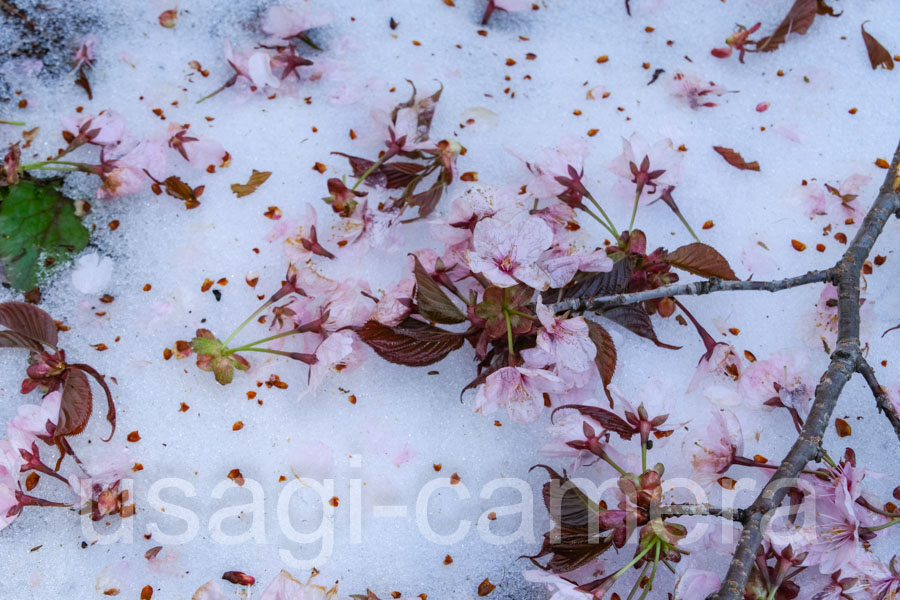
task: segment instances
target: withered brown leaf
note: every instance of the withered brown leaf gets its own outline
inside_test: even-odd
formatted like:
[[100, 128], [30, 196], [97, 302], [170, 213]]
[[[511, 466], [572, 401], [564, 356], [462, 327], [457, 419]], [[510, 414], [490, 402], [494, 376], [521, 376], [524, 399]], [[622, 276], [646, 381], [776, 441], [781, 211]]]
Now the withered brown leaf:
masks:
[[230, 186], [232, 191], [240, 198], [252, 194], [270, 177], [271, 173], [266, 171], [261, 172], [254, 169], [249, 179], [246, 184], [233, 184]]
[[779, 48], [786, 40], [787, 35], [791, 33], [805, 34], [813, 23], [819, 7], [817, 0], [795, 0], [793, 5], [779, 25], [770, 35], [760, 39], [757, 43], [756, 50], [762, 52], [770, 52]]
[[890, 53], [880, 42], [864, 29], [865, 21], [861, 26], [861, 31], [871, 65], [874, 71], [880, 66], [888, 70], [893, 70], [894, 63]]
[[757, 161], [748, 162], [737, 152], [730, 148], [719, 146], [713, 146], [713, 149], [719, 154], [731, 165], [741, 170], [747, 170], [760, 171], [760, 167]]

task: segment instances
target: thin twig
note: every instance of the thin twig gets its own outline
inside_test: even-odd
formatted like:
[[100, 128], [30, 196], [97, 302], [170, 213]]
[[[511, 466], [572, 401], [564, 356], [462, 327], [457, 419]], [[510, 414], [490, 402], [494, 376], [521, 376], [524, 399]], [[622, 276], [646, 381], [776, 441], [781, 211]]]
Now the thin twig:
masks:
[[582, 311], [589, 311], [668, 297], [691, 295], [703, 295], [721, 291], [760, 291], [775, 292], [799, 286], [830, 281], [834, 278], [834, 268], [830, 269], [812, 271], [802, 275], [774, 281], [731, 281], [714, 278], [703, 281], [681, 284], [674, 284], [640, 292], [601, 296], [574, 298], [567, 299], [551, 305], [555, 313], [561, 313], [569, 310]]
[[883, 412], [891, 424], [899, 439], [900, 437], [900, 415], [887, 395], [885, 388], [878, 383], [873, 369], [864, 358], [860, 355], [857, 365], [857, 372], [861, 374], [870, 388], [875, 398], [879, 412]]
[[747, 509], [726, 509], [717, 507], [713, 507], [707, 504], [673, 504], [658, 507], [658, 515], [664, 518], [668, 517], [691, 516], [713, 516], [742, 523], [746, 521], [748, 517]]
[[898, 146], [888, 173], [876, 199], [847, 250], [831, 271], [838, 289], [838, 340], [829, 365], [815, 391], [815, 398], [808, 417], [798, 438], [769, 482], [748, 509], [749, 514], [725, 578], [718, 592], [710, 596], [708, 600], [740, 600], [754, 565], [756, 553], [763, 537], [766, 516], [781, 504], [793, 480], [799, 475], [809, 461], [819, 455], [822, 438], [844, 385], [858, 369], [861, 356], [859, 338], [860, 317], [859, 304], [860, 287], [859, 283], [862, 266], [890, 216], [900, 210], [900, 186], [896, 185], [900, 150]]

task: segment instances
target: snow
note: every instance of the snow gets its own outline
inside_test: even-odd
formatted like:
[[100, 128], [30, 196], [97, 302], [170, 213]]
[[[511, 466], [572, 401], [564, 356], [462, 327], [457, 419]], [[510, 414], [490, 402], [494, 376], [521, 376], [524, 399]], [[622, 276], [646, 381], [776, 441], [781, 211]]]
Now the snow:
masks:
[[[95, 202], [96, 179], [76, 174], [66, 184], [71, 195], [91, 201], [92, 243], [75, 265], [58, 269], [43, 287], [43, 308], [72, 328], [60, 337], [71, 361], [87, 362], [118, 381], [112, 386], [119, 410], [118, 440], [137, 430], [141, 441], [127, 444], [132, 458], [144, 467], [132, 477], [137, 516], [83, 524], [75, 511], [31, 508], [0, 534], [0, 598], [94, 598], [113, 586], [132, 598], [149, 583], [158, 598], [189, 598], [199, 586], [231, 569], [252, 574], [263, 587], [284, 568], [304, 582], [312, 565], [322, 586], [338, 580], [341, 596], [365, 592], [455, 600], [473, 597], [485, 577], [498, 586], [490, 598], [545, 598], [543, 588], [521, 577], [549, 524], [539, 495], [544, 476], [531, 465], [568, 466], [543, 454], [549, 410], [534, 424], [516, 424], [501, 411], [489, 417], [471, 412], [475, 394], [459, 392], [475, 376], [469, 349], [431, 368], [412, 369], [385, 363], [370, 353], [358, 369], [329, 374], [317, 391], [305, 396], [307, 365], [252, 354], [252, 369], [224, 388], [188, 360], [164, 360], [163, 351], [204, 326], [222, 337], [260, 305], [257, 295], [277, 290], [288, 261], [272, 230], [304, 218], [306, 202], [318, 209], [320, 241], [333, 250], [340, 222], [322, 201], [328, 178], [350, 173], [346, 161], [331, 150], [372, 157], [383, 147], [369, 112], [407, 100], [411, 79], [424, 94], [445, 86], [432, 128], [433, 139], [452, 138], [466, 147], [459, 171], [477, 171], [478, 183], [455, 182], [438, 209], [438, 217], [469, 187], [493, 186], [515, 192], [532, 177], [521, 162], [568, 138], [587, 145], [584, 182], [618, 225], [628, 223], [632, 197], [621, 194], [609, 165], [622, 150], [621, 139], [638, 132], [651, 146], [668, 137], [682, 157], [675, 199], [702, 241], [720, 250], [741, 278], [776, 279], [831, 265], [844, 249], [834, 232], [855, 233], [842, 214], [807, 218], [801, 181], [838, 184], [855, 173], [870, 177], [855, 201], [868, 208], [885, 173], [873, 161], [891, 156], [900, 131], [896, 73], [871, 69], [857, 30], [862, 21], [887, 49], [900, 50], [899, 7], [881, 3], [835, 3], [841, 18], [818, 17], [807, 35], [791, 37], [778, 52], [721, 60], [709, 55], [739, 23], [775, 27], [790, 1], [710, 2], [701, 11], [663, 0], [632, 1], [632, 18], [619, 3], [545, 2], [536, 10], [494, 14], [488, 27], [479, 26], [483, 2], [321, 2], [336, 18], [312, 34], [323, 52], [302, 51], [326, 69], [322, 77], [270, 98], [233, 87], [197, 105], [233, 74], [224, 59], [224, 42], [245, 49], [266, 38], [259, 25], [267, 1], [225, 3], [203, 0], [181, 7], [174, 29], [161, 28], [156, 17], [175, 3], [72, 2], [44, 14], [29, 0], [15, 5], [54, 23], [72, 22], [59, 46], [72, 55], [85, 34], [96, 36], [92, 102], [71, 82], [75, 77], [53, 49], [40, 73], [25, 58], [0, 55], [1, 115], [42, 129], [22, 160], [37, 160], [61, 147], [61, 117], [112, 109], [124, 117], [131, 140], [166, 139], [169, 122], [191, 123], [190, 132], [220, 142], [231, 155], [231, 165], [210, 174], [169, 153], [167, 172], [205, 189], [199, 207], [188, 212], [176, 199], [143, 193]], [[716, 338], [763, 359], [784, 348], [804, 348], [815, 381], [829, 361], [816, 330], [818, 285], [777, 293], [718, 294], [684, 302]], [[633, 403], [663, 395], [672, 407], [669, 421], [704, 430], [716, 408], [699, 390], [685, 395], [703, 348], [691, 327], [655, 317], [658, 338], [684, 348], [668, 351], [611, 326], [620, 361], [613, 381]], [[851, 443], [861, 464], [886, 475], [865, 480], [875, 497], [887, 499], [898, 482], [894, 435], [860, 378], [848, 385], [835, 413], [853, 426], [853, 436], [841, 440], [830, 426], [823, 445], [836, 457]], [[869, 318], [863, 342], [883, 384], [898, 390], [896, 333], [878, 337], [900, 319], [900, 305], [892, 282], [898, 226], [891, 221], [872, 253], [888, 257], [865, 281]], [[375, 292], [389, 290], [408, 273], [407, 251], [439, 246], [426, 223], [413, 223], [395, 247], [339, 251], [345, 260], [315, 262], [329, 278], [364, 278]], [[796, 437], [789, 418], [745, 405], [732, 408], [744, 428], [744, 456], [780, 460]], [[178, 512], [153, 510], [154, 485], [167, 477], [184, 482], [159, 494], [164, 501], [190, 508], [198, 517], [196, 535], [184, 545], [163, 544], [161, 568], [143, 558], [162, 536], [181, 534]], [[637, 221], [652, 246], [676, 247], [693, 240], [662, 202], [641, 207]], [[458, 542], [436, 543], [416, 525], [417, 498], [428, 483], [457, 473], [461, 483], [436, 489], [427, 508], [434, 531], [447, 537], [463, 519], [472, 527]], [[16, 415], [25, 356], [6, 350], [0, 357], [0, 419]], [[695, 110], [666, 85], [680, 71], [730, 90]], [[478, 529], [479, 517], [496, 510], [495, 535], [517, 532], [520, 518], [498, 509], [523, 501], [533, 509], [534, 525], [512, 542], [496, 544]], [[690, 477], [690, 465], [680, 457], [683, 428], [650, 457], [667, 463], [666, 477]], [[690, 567], [724, 573], [728, 552], [707, 552], [698, 540]], [[109, 431], [97, 408], [90, 428], [72, 443], [85, 456]], [[711, 148], [727, 146], [760, 163], [760, 172], [734, 170]], [[228, 186], [246, 181], [253, 169], [273, 173], [255, 194], [238, 199]], [[246, 538], [232, 545], [216, 542], [215, 512], [250, 503], [222, 521], [223, 532]], [[18, 29], [5, 13], [0, 26], [0, 47], [15, 47]], [[889, 560], [897, 535], [889, 531], [872, 544], [875, 553]], [[650, 598], [665, 598], [676, 577], [664, 572]], [[333, 481], [320, 498], [296, 477]], [[91, 543], [125, 526], [125, 541]], [[19, 128], [0, 124], [0, 141], [17, 139]], [[605, 231], [582, 217], [579, 221], [602, 243]], [[222, 299], [200, 289], [205, 278], [216, 281]], [[267, 336], [263, 326], [249, 327], [239, 340]], [[528, 487], [490, 490], [498, 482], [528, 481]], [[240, 489], [225, 477], [238, 468], [247, 482]], [[262, 384], [274, 373], [289, 386], [283, 390]], [[330, 542], [313, 535], [324, 514]], [[757, 489], [737, 492], [739, 506], [754, 499]], [[287, 513], [296, 531], [279, 527], [279, 512]], [[281, 222], [263, 216], [272, 205], [281, 208]], [[195, 59], [210, 73], [205, 78], [187, 64]], [[260, 275], [255, 290], [244, 284], [249, 272]], [[666, 69], [657, 82], [647, 85], [656, 68]], [[95, 147], [76, 156], [93, 159]], [[18, 297], [3, 289], [0, 301]]]

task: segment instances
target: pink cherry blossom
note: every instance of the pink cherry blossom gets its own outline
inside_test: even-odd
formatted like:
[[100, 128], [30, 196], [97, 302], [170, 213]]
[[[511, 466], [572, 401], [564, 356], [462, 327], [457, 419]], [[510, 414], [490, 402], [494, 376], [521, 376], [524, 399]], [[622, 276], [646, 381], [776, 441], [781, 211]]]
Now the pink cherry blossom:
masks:
[[737, 381], [740, 377], [742, 366], [742, 361], [731, 344], [716, 343], [710, 355], [704, 354], [687, 389], [688, 394], [700, 388], [707, 399], [720, 406], [735, 406], [739, 404], [741, 399], [737, 389]]
[[511, 222], [504, 222], [496, 218], [489, 218], [481, 221], [475, 228], [473, 239], [473, 250], [466, 253], [466, 259], [472, 271], [482, 274], [492, 283], [501, 287], [509, 287], [516, 285], [519, 281], [540, 290], [549, 286], [550, 278], [537, 264], [544, 250], [551, 246], [553, 239], [552, 229], [539, 217], [528, 216]]
[[742, 375], [739, 386], [742, 393], [751, 404], [762, 407], [766, 401], [772, 398], [778, 398], [785, 407], [796, 409], [802, 418], [807, 413], [816, 384], [816, 379], [811, 371], [807, 352], [799, 349], [786, 349], [773, 353], [768, 360], [759, 360], [751, 364]]
[[346, 279], [340, 281], [335, 288], [327, 297], [327, 301], [323, 306], [323, 310], [328, 310], [329, 316], [323, 327], [328, 331], [335, 331], [347, 327], [355, 327], [363, 325], [370, 317], [374, 306], [369, 285], [364, 281], [357, 279]]
[[571, 381], [584, 372], [597, 370], [594, 364], [597, 348], [589, 336], [588, 324], [582, 316], [565, 319], [558, 318], [551, 309], [538, 300], [536, 312], [542, 327], [537, 333], [535, 349], [523, 351], [523, 356], [528, 364], [536, 366], [555, 365], [555, 373], [564, 381]]
[[291, 6], [283, 5], [272, 6], [266, 12], [262, 26], [263, 31], [281, 40], [289, 39], [311, 29], [327, 25], [334, 21], [334, 16], [331, 11], [314, 6], [308, 0], [304, 0]]
[[565, 187], [555, 179], [560, 176], [569, 177], [568, 167], [572, 166], [577, 171], [581, 171], [588, 152], [587, 145], [584, 140], [565, 137], [554, 147], [545, 148], [539, 151], [533, 160], [528, 161], [520, 158], [534, 177], [526, 184], [526, 188], [530, 195], [539, 199], [554, 198], [564, 191]]
[[816, 504], [816, 537], [804, 561], [804, 565], [818, 565], [820, 573], [829, 574], [841, 569], [857, 557], [860, 551], [859, 522], [854, 507], [854, 502], [849, 493], [837, 487], [834, 499], [818, 498]]
[[220, 167], [227, 160], [228, 154], [222, 145], [211, 139], [199, 137], [189, 131], [189, 127], [173, 122], [168, 127], [169, 140], [168, 145], [180, 153], [183, 158], [196, 168], [206, 170], [209, 166]]
[[87, 133], [96, 130], [96, 134], [91, 135], [87, 143], [114, 149], [122, 143], [125, 133], [126, 123], [123, 117], [114, 111], [110, 110], [105, 110], [98, 115], [82, 114], [75, 116], [62, 117], [63, 131], [76, 138], [84, 125], [89, 123]]
[[20, 503], [16, 496], [16, 492], [20, 489], [18, 479], [10, 474], [4, 475], [2, 467], [0, 470], [0, 532], [12, 523], [18, 515]]
[[640, 166], [646, 156], [649, 160], [650, 170], [654, 171], [661, 170], [666, 171], [654, 179], [656, 185], [645, 185], [642, 190], [640, 201], [646, 203], [653, 199], [657, 198], [660, 193], [669, 186], [673, 186], [679, 184], [682, 156], [674, 147], [672, 140], [665, 138], [658, 141], [651, 146], [643, 137], [636, 133], [628, 139], [622, 138], [623, 152], [607, 165], [607, 169], [619, 177], [614, 187], [623, 198], [633, 202], [636, 191], [635, 176], [631, 168], [632, 164]]
[[729, 92], [723, 87], [704, 80], [698, 74], [677, 72], [666, 84], [670, 94], [687, 105], [691, 109], [696, 110], [703, 107], [713, 107], [717, 104], [711, 100], [713, 96], [721, 96]]
[[76, 52], [73, 63], [76, 70], [82, 66], [93, 67], [94, 53], [94, 46], [97, 42], [97, 38], [93, 36], [88, 36], [83, 39]]
[[309, 380], [307, 389], [302, 393], [301, 398], [318, 389], [328, 373], [337, 366], [348, 367], [359, 362], [351, 360], [352, 356], [359, 352], [358, 343], [352, 333], [345, 330], [329, 335], [318, 347], [315, 352], [317, 362], [311, 365], [309, 371]]
[[843, 225], [846, 219], [859, 220], [863, 215], [862, 208], [857, 200], [861, 192], [871, 182], [871, 177], [861, 174], [852, 174], [835, 186], [827, 184], [823, 186], [816, 182], [811, 182], [804, 186], [800, 187], [798, 193], [804, 206], [805, 213], [811, 217], [819, 215], [830, 215], [834, 217], [832, 222], [837, 225]]
[[894, 600], [900, 597], [900, 555], [894, 555], [887, 565], [867, 553], [853, 564], [862, 576], [862, 582], [870, 597], [875, 600]]
[[521, 423], [534, 422], [542, 411], [544, 406], [543, 393], [558, 391], [563, 384], [562, 380], [548, 370], [520, 367], [504, 367], [489, 375], [483, 385], [479, 386], [474, 405], [475, 411], [490, 414], [505, 405], [511, 420]]
[[682, 451], [686, 459], [690, 460], [693, 468], [693, 479], [706, 489], [710, 488], [728, 469], [732, 465], [734, 457], [743, 454], [743, 433], [738, 419], [731, 411], [725, 410], [713, 411], [713, 418], [704, 433], [685, 440], [682, 447]]
[[570, 282], [577, 272], [607, 272], [612, 270], [613, 262], [604, 250], [600, 249], [590, 252], [584, 252], [578, 247], [573, 245], [564, 247], [557, 245], [540, 255], [539, 266], [548, 276], [551, 288], [561, 288]]
[[255, 86], [261, 90], [268, 86], [277, 90], [281, 85], [281, 80], [275, 76], [272, 70], [272, 58], [269, 53], [263, 50], [256, 50], [250, 54], [247, 63], [247, 74]]
[[383, 297], [377, 303], [372, 313], [371, 318], [383, 324], [391, 326], [398, 325], [411, 311], [412, 303], [412, 297], [415, 286], [415, 279], [411, 278], [407, 278], [402, 280], [391, 289], [387, 291]]
[[119, 482], [130, 474], [133, 463], [125, 446], [120, 444], [111, 443], [93, 447], [92, 451], [83, 460], [82, 467], [87, 476], [81, 477], [74, 474], [68, 477], [69, 486], [79, 499], [80, 506], [90, 502], [100, 500], [100, 496], [117, 486]]
[[518, 211], [522, 210], [523, 206], [513, 192], [504, 188], [479, 187], [469, 189], [452, 201], [449, 214], [445, 219], [438, 219], [431, 221], [431, 228], [435, 238], [453, 250], [463, 251], [471, 248], [472, 232], [479, 221], [497, 215], [502, 215], [502, 220], [511, 220]]
[[30, 451], [32, 444], [37, 441], [39, 437], [48, 438], [48, 429], [52, 430], [58, 422], [61, 399], [61, 391], [54, 391], [43, 398], [41, 405], [31, 404], [22, 405], [18, 409], [18, 414], [7, 423], [7, 432], [11, 443], [17, 448]]
[[714, 572], [691, 568], [687, 568], [679, 577], [676, 583], [674, 591], [674, 600], [704, 600], [709, 595], [718, 590], [721, 584], [721, 578]]
[[155, 179], [163, 179], [165, 175], [166, 157], [163, 142], [156, 140], [144, 140], [122, 157], [104, 162], [102, 178], [103, 184], [97, 191], [97, 199], [111, 199], [137, 193], [147, 188], [149, 181], [144, 172], [145, 168]]

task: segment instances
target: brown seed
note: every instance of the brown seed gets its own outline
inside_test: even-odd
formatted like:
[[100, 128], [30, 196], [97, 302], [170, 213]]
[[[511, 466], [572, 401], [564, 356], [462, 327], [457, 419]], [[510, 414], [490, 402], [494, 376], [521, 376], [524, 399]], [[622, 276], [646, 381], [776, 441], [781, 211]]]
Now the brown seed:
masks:
[[180, 405], [179, 412], [186, 412], [190, 409], [189, 405], [183, 402], [181, 402]]
[[506, 66], [512, 66], [516, 64], [516, 62], [514, 59], [510, 58], [507, 58], [505, 62]]
[[835, 418], [835, 425], [836, 431], [839, 437], [849, 437], [852, 433], [852, 428], [845, 420], [840, 418]]
[[842, 244], [846, 244], [847, 242], [847, 235], [842, 232], [838, 232], [834, 234], [834, 239], [840, 243]]
[[753, 460], [758, 463], [764, 464], [768, 462], [768, 459], [761, 455], [757, 454], [753, 456]]
[[825, 244], [819, 243], [816, 246], [816, 250], [819, 252], [823, 252], [827, 249], [826, 248]]
[[239, 420], [240, 421], [236, 421], [233, 425], [231, 430], [236, 431], [242, 430], [244, 426], [243, 422]]
[[477, 592], [480, 597], [483, 597], [488, 595], [496, 589], [496, 586], [489, 581], [488, 577], [479, 584]]
[[148, 292], [152, 289], [152, 285], [148, 283], [147, 283], [142, 288], [144, 292]]
[[602, 55], [596, 59], [597, 64], [602, 64], [607, 62], [610, 60], [609, 59], [608, 55]]
[[886, 260], [886, 257], [881, 255], [876, 255], [874, 259], [874, 263], [876, 266], [880, 266], [884, 264]]
[[496, 513], [492, 511], [487, 516], [488, 520], [493, 521], [497, 519], [497, 517]]
[[478, 176], [477, 172], [471, 171], [469, 172], [464, 172], [460, 177], [460, 181], [473, 182], [478, 182]]
[[712, 220], [708, 220], [702, 225], [702, 229], [706, 230], [710, 229], [714, 227], [714, 223]]
[[443, 562], [444, 565], [449, 565], [453, 563], [453, 561], [452, 557], [448, 554], [447, 554], [444, 559]]
[[136, 509], [135, 504], [130, 504], [132, 505], [124, 506], [121, 510], [119, 515], [123, 518], [128, 518], [134, 516]]
[[104, 595], [109, 596], [115, 596], [119, 595], [120, 591], [118, 588], [109, 588], [103, 592]]
[[140, 595], [140, 600], [150, 600], [153, 595], [153, 588], [149, 585], [147, 585], [142, 588]]
[[170, 360], [172, 357], [173, 353], [171, 349], [169, 348], [165, 348], [163, 352], [164, 361], [165, 360]]
[[127, 436], [127, 441], [131, 443], [135, 443], [141, 440], [141, 436], [137, 430], [130, 432]]
[[120, 220], [113, 220], [108, 223], [108, 225], [109, 229], [113, 231], [117, 230], [120, 224]]
[[40, 475], [35, 472], [31, 472], [26, 478], [26, 491], [31, 491], [35, 488], [38, 483], [40, 479]]
[[889, 169], [890, 165], [886, 160], [882, 158], [877, 158], [874, 164], [880, 168], [885, 169]]
[[138, 462], [133, 465], [132, 470], [134, 472], [138, 472], [143, 470], [144, 468], [143, 464]]
[[856, 109], [855, 107], [848, 110], [849, 114], [853, 115], [857, 114], [857, 107]]
[[227, 477], [233, 481], [239, 486], [243, 486], [245, 481], [241, 472], [239, 469], [235, 468], [228, 473]]
[[645, 26], [645, 32], [650, 33], [652, 33], [656, 29], [650, 26], [647, 26], [646, 28]]
[[588, 136], [591, 137], [595, 136], [598, 133], [599, 129], [593, 128], [595, 129], [590, 129], [587, 133]]
[[729, 328], [729, 332], [733, 335], [736, 336], [740, 334], [740, 329], [738, 328]]
[[440, 472], [442, 468], [442, 464], [438, 463], [439, 464], [433, 464], [433, 468], [435, 472]]
[[806, 245], [804, 243], [794, 239], [791, 242], [792, 247], [796, 250], [800, 252], [804, 251], [806, 249]]
[[454, 472], [450, 477], [450, 481], [451, 485], [455, 485], [459, 483], [461, 479], [459, 475], [458, 474]]
[[206, 277], [201, 287], [201, 292], [205, 293], [205, 292], [209, 291], [214, 283], [211, 279], [207, 278]]
[[[99, 343], [97, 344], [92, 344], [91, 346], [96, 350], [101, 352], [105, 351], [109, 348], [103, 343]], [[102, 316], [106, 313], [98, 313], [98, 316]]]
[[313, 167], [313, 171], [314, 169], [320, 173], [324, 173], [327, 169], [327, 168], [324, 164], [320, 162], [316, 162]]
[[339, 503], [339, 499], [336, 495], [329, 500], [329, 504], [333, 507], [338, 507]]
[[349, 394], [348, 400], [350, 403], [355, 405], [357, 402], [357, 398], [356, 396], [351, 394], [350, 396]]

